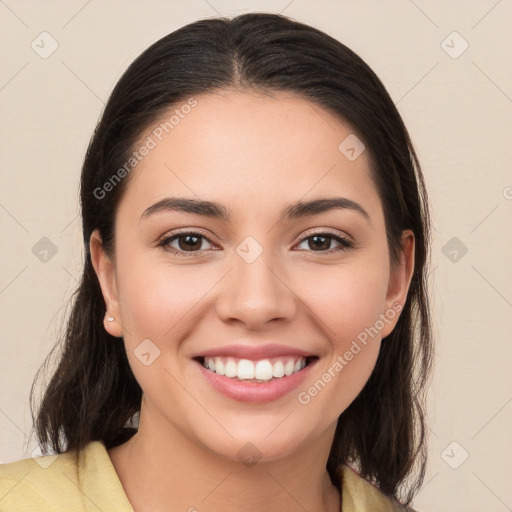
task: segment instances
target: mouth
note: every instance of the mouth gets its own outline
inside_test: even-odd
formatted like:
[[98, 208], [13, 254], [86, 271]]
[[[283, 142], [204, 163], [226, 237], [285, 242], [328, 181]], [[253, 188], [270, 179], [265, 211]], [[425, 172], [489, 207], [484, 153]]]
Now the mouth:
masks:
[[305, 368], [314, 364], [319, 358], [313, 355], [311, 356], [284, 356], [264, 358], [255, 360], [240, 358], [215, 356], [217, 357], [197, 356], [192, 359], [196, 361], [209, 372], [237, 382], [262, 384], [275, 381], [301, 373]]

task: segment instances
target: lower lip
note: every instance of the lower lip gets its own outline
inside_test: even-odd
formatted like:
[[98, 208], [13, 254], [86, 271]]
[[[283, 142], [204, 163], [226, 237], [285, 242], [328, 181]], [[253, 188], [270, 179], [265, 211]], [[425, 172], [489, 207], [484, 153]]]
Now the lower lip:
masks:
[[276, 400], [286, 395], [299, 386], [307, 377], [318, 359], [315, 359], [306, 366], [300, 371], [291, 375], [273, 379], [267, 382], [257, 383], [234, 379], [219, 375], [203, 366], [200, 361], [193, 361], [198, 365], [201, 372], [214, 389], [235, 400], [248, 403], [264, 403]]

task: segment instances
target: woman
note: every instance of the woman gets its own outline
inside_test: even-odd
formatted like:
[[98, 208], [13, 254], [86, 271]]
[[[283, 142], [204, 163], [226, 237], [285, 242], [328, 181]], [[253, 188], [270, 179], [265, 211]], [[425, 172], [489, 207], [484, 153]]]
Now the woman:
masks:
[[[86, 260], [66, 331], [61, 358], [35, 415], [35, 430], [42, 448], [57, 453], [0, 466], [0, 510], [204, 511], [230, 510], [389, 511], [408, 508], [424, 477], [426, 453], [423, 395], [431, 366], [432, 340], [426, 281], [430, 231], [427, 196], [420, 167], [406, 129], [385, 88], [368, 66], [346, 46], [318, 30], [276, 14], [251, 13], [232, 18], [195, 21], [159, 40], [134, 61], [116, 85], [93, 136], [82, 168], [81, 199]], [[419, 473], [406, 487], [416, 465]]]

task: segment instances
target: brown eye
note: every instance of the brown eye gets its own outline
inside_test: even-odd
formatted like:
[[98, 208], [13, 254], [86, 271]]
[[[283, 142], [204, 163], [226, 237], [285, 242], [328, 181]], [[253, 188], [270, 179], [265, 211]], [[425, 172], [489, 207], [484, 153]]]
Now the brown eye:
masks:
[[[308, 242], [308, 248], [314, 252], [333, 252], [353, 248], [353, 244], [348, 240], [342, 237], [326, 232], [328, 233], [316, 233], [303, 239], [301, 243]], [[332, 240], [338, 243], [338, 248], [331, 248]]]
[[[165, 250], [175, 254], [179, 254], [198, 255], [202, 250], [203, 241], [205, 240], [211, 243], [210, 240], [200, 233], [192, 232], [184, 232], [163, 238], [157, 245]], [[177, 242], [174, 246], [170, 244]]]
[[181, 235], [175, 237], [178, 241], [178, 245], [180, 250], [189, 250], [200, 249], [202, 244], [202, 237], [191, 234]]

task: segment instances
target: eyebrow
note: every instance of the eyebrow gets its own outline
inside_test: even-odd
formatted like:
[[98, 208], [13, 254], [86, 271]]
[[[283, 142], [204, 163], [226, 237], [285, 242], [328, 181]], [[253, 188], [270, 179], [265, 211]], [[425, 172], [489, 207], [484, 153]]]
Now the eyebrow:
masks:
[[[218, 218], [224, 221], [229, 221], [231, 218], [231, 212], [223, 205], [219, 203], [210, 201], [202, 201], [180, 197], [169, 197], [161, 200], [146, 209], [141, 216], [141, 220], [145, 219], [157, 213], [172, 211], [180, 211], [213, 218]], [[335, 209], [344, 209], [354, 211], [360, 213], [371, 225], [371, 220], [369, 215], [365, 209], [359, 204], [351, 199], [340, 197], [328, 198], [317, 199], [305, 202], [300, 201], [289, 205], [284, 208], [281, 213], [280, 221], [290, 220], [320, 214]]]

